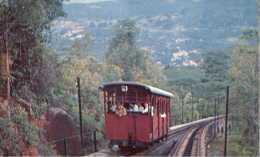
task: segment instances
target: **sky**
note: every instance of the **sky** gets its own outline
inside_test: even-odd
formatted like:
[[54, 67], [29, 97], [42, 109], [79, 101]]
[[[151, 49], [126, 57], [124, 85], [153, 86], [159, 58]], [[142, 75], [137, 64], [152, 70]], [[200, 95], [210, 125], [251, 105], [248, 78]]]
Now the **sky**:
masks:
[[64, 3], [97, 3], [107, 1], [116, 1], [114, 0], [70, 0], [67, 2]]

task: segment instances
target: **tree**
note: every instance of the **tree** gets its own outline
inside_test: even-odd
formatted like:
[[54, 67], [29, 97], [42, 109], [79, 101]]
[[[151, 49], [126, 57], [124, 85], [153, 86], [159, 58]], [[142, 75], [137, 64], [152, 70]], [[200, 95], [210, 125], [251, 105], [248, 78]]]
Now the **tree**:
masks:
[[115, 34], [110, 43], [109, 48], [106, 54], [106, 65], [113, 65], [121, 69], [122, 73], [122, 80], [127, 81], [137, 81], [158, 86], [162, 85], [165, 80], [165, 75], [164, 77], [162, 66], [154, 62], [150, 56], [150, 52], [146, 50], [139, 48], [136, 43], [136, 37], [139, 29], [135, 26], [135, 22], [131, 20], [123, 20], [118, 22], [118, 24], [114, 26]]
[[98, 90], [103, 81], [114, 79], [121, 77], [121, 72], [117, 66], [100, 63], [95, 56], [91, 55], [89, 49], [90, 44], [88, 39], [91, 38], [86, 36], [80, 40], [76, 40], [72, 45], [72, 47], [67, 49], [67, 55], [62, 57], [58, 59], [59, 61], [58, 69], [59, 73], [58, 81], [55, 86], [51, 102], [53, 104], [59, 105], [60, 107], [65, 108], [68, 113], [73, 117], [75, 123], [79, 128], [79, 119], [78, 112], [79, 114], [76, 80], [78, 76], [80, 78], [81, 90], [82, 113], [83, 129], [84, 139], [87, 143], [86, 149], [92, 150], [92, 139], [93, 131], [96, 129], [100, 131], [97, 134], [98, 141], [103, 140], [103, 137], [101, 133], [103, 129], [103, 123], [102, 104], [99, 97], [99, 92]]
[[[27, 98], [27, 100], [37, 100], [38, 97], [51, 91], [49, 87], [52, 82], [54, 65], [52, 58], [54, 58], [51, 53], [45, 53], [48, 51], [44, 45], [48, 40], [48, 32], [51, 22], [58, 17], [63, 16], [62, 6], [63, 0], [0, 0], [0, 77], [1, 93], [0, 98], [4, 92], [9, 97], [10, 87], [9, 82], [11, 77], [11, 90], [14, 95], [9, 101], [5, 111], [10, 114], [0, 115], [0, 132], [1, 136], [0, 149], [0, 155], [22, 155], [24, 149], [28, 149], [32, 147], [43, 155], [49, 155], [41, 151], [51, 151], [51, 148], [47, 147], [40, 138], [40, 132], [32, 121], [35, 120], [28, 112], [21, 109], [21, 103], [14, 101], [18, 97]], [[38, 110], [41, 106], [33, 102], [32, 109]], [[0, 105], [2, 108], [2, 103], [0, 99]], [[33, 115], [37, 112], [34, 110]]]
[[[208, 114], [209, 115], [213, 115], [214, 113], [214, 99], [219, 98], [217, 97], [222, 97], [226, 94], [225, 93], [226, 86], [230, 84], [230, 78], [228, 74], [228, 71], [230, 67], [230, 55], [228, 55], [229, 50], [224, 50], [226, 51], [216, 51], [210, 52], [203, 54], [203, 62], [200, 67], [204, 74], [204, 77], [202, 77], [200, 85], [201, 85], [202, 95], [203, 98], [207, 100], [206, 106]], [[219, 106], [222, 104], [218, 104], [220, 105], [217, 107], [218, 111], [223, 113], [224, 111], [224, 106]]]
[[182, 119], [180, 114], [182, 109], [184, 110], [183, 113], [183, 120], [187, 119], [192, 120], [192, 111], [193, 113], [193, 118], [198, 117], [199, 114], [203, 114], [198, 109], [198, 101], [202, 96], [202, 92], [200, 83], [201, 79], [204, 75], [202, 70], [197, 67], [171, 67], [165, 70], [165, 72], [167, 77], [167, 83], [171, 90], [175, 92], [176, 98], [176, 100], [173, 105], [178, 105], [179, 109], [178, 110], [174, 109], [172, 114], [177, 115], [173, 118], [178, 118], [178, 122]]
[[201, 68], [204, 72], [205, 74], [203, 79], [202, 77], [202, 81], [207, 87], [207, 93], [211, 94], [209, 96], [213, 97], [222, 94], [223, 96], [223, 92], [225, 88], [228, 84], [229, 80], [228, 76], [229, 64], [229, 57], [225, 51], [212, 51], [214, 52], [209, 52], [204, 54], [203, 57], [203, 62], [201, 66]]
[[106, 61], [111, 64], [113, 64], [120, 67], [123, 71], [123, 77], [122, 79], [126, 81], [133, 81], [137, 78], [135, 78], [135, 74], [139, 71], [144, 69], [144, 63], [145, 57], [143, 51], [137, 48], [135, 39], [138, 30], [136, 26], [135, 27], [135, 22], [131, 20], [121, 20], [115, 27], [115, 35], [111, 41], [108, 51], [106, 54]]
[[258, 144], [258, 137], [257, 133], [259, 129], [259, 123], [257, 120], [258, 114], [258, 110], [259, 76], [258, 46], [257, 44], [259, 40], [257, 30], [249, 30], [244, 33], [237, 45], [233, 50], [231, 58], [232, 63], [231, 65], [230, 74], [232, 79], [231, 98], [231, 113], [234, 125], [237, 131], [241, 133], [241, 141], [244, 150], [249, 147], [254, 148], [252, 153], [256, 155], [257, 150], [253, 147]]
[[[63, 0], [28, 0], [24, 1], [18, 0], [2, 0], [0, 3], [0, 48], [0, 53], [7, 55], [2, 55], [1, 62], [5, 62], [5, 60], [12, 60], [11, 72], [12, 76], [12, 91], [19, 94], [19, 89], [21, 89], [25, 86], [34, 93], [40, 93], [38, 92], [44, 88], [39, 89], [38, 86], [39, 80], [35, 80], [36, 76], [40, 77], [42, 73], [38, 73], [39, 69], [35, 70], [36, 67], [41, 67], [42, 64], [46, 64], [42, 62], [47, 60], [44, 59], [44, 49], [43, 43], [48, 41], [48, 32], [51, 22], [58, 17], [64, 16], [64, 11], [63, 13], [62, 6]], [[0, 69], [7, 69], [8, 65]], [[23, 97], [24, 95], [20, 92], [19, 96]], [[2, 79], [7, 79], [6, 77], [2, 77]], [[10, 74], [8, 74], [8, 78], [10, 78]]]

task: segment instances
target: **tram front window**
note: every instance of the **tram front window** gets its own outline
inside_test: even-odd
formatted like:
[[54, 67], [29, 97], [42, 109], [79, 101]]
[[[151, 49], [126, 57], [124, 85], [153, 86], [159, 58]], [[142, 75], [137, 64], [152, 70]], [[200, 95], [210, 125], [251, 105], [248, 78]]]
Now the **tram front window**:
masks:
[[116, 104], [111, 102], [112, 101], [108, 101], [107, 105], [108, 111], [109, 112], [115, 112], [116, 111], [117, 105]]
[[149, 105], [147, 103], [143, 104], [145, 103], [140, 104], [136, 103], [125, 103], [125, 107], [127, 110], [127, 112], [142, 113], [148, 113], [148, 109], [149, 111], [148, 107]]
[[145, 114], [149, 112], [149, 105], [146, 103], [123, 103], [125, 104], [119, 103], [113, 103], [110, 101], [109, 100], [107, 104], [108, 112], [111, 113], [116, 113], [118, 109], [123, 110], [124, 110], [129, 113], [140, 113]]

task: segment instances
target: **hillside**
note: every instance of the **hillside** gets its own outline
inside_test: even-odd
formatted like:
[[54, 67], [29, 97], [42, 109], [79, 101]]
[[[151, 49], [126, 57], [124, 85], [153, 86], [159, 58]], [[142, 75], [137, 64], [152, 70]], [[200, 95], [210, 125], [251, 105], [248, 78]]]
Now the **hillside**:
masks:
[[96, 52], [98, 57], [101, 59], [106, 50], [113, 33], [113, 26], [118, 20], [128, 18], [134, 19], [140, 29], [140, 32], [137, 40], [140, 47], [149, 48], [155, 60], [159, 61], [164, 64], [177, 65], [192, 65], [196, 66], [200, 60], [200, 54], [212, 50], [216, 50], [230, 48], [243, 29], [250, 27], [256, 27], [257, 23], [256, 17], [257, 13], [255, 0], [220, 0], [216, 1], [208, 0], [165, 0], [161, 1], [157, 0], [113, 0], [96, 3], [66, 3], [64, 7], [67, 17], [59, 20], [54, 23], [53, 29], [54, 35], [52, 43], [57, 50], [61, 53], [65, 47], [69, 47], [74, 39], [81, 38], [83, 32], [89, 32], [95, 41], [91, 48], [91, 52]]

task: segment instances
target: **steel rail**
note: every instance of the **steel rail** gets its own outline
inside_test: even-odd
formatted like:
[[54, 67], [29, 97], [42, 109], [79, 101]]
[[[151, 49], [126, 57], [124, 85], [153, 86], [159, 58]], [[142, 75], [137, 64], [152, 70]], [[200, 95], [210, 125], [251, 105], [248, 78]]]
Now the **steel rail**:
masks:
[[[162, 139], [158, 141], [154, 144], [146, 149], [132, 149], [127, 151], [123, 151], [115, 152], [111, 150], [107, 150], [103, 151], [104, 156], [108, 155], [111, 156], [148, 156], [146, 155], [153, 156], [183, 156], [186, 151], [190, 151], [193, 156], [195, 151], [196, 153], [197, 154], [203, 154], [201, 151], [202, 148], [197, 147], [203, 141], [200, 135], [203, 132], [204, 137], [207, 131], [203, 131], [210, 124], [215, 120], [215, 117], [208, 117], [208, 118], [176, 126], [170, 128], [168, 136], [166, 140]], [[224, 118], [224, 116], [218, 116], [216, 119], [218, 120]], [[90, 156], [96, 156], [95, 153], [93, 154], [88, 155]], [[191, 148], [186, 148], [189, 147], [191, 142], [192, 144]], [[100, 152], [96, 152], [99, 154], [100, 156]], [[194, 155], [196, 156], [200, 156], [201, 155]]]

